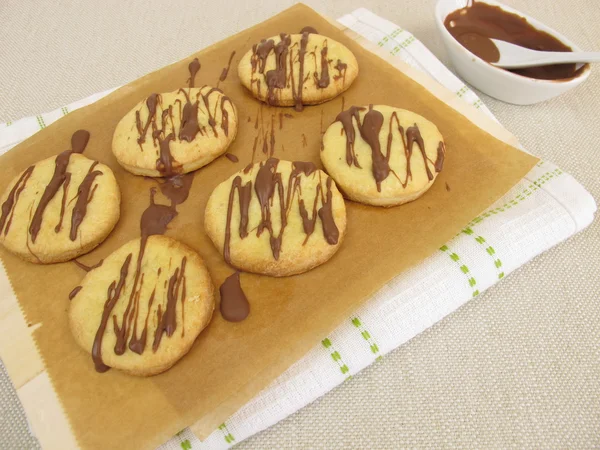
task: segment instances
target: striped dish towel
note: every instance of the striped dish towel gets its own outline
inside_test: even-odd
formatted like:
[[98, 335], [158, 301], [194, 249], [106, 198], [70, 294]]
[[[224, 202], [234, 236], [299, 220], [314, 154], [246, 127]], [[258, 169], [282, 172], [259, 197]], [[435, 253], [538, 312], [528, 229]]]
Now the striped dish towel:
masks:
[[[590, 194], [574, 179], [549, 162], [541, 161], [527, 176], [501, 199], [469, 223], [460, 234], [419, 265], [395, 278], [316, 346], [202, 442], [187, 428], [160, 447], [165, 450], [220, 449], [229, 447], [278, 422], [326, 393], [353, 375], [437, 322], [534, 257], [583, 229], [593, 221], [596, 205]], [[341, 24], [428, 75], [489, 116], [494, 118], [477, 96], [445, 67], [431, 52], [410, 33], [364, 9], [359, 9], [339, 19]], [[72, 110], [94, 102], [112, 91], [107, 91], [92, 96], [52, 112], [0, 125], [0, 154]]]

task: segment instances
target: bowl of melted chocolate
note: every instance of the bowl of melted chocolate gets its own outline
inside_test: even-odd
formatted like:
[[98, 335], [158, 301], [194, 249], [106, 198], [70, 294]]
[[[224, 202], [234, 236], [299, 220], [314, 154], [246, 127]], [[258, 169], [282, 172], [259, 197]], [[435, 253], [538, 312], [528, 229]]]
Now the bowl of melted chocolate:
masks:
[[508, 70], [496, 67], [490, 64], [499, 60], [499, 51], [490, 39], [498, 39], [533, 50], [567, 52], [582, 50], [561, 34], [538, 21], [507, 6], [492, 0], [439, 0], [436, 7], [436, 22], [453, 65], [461, 77], [469, 83], [490, 96], [509, 103], [523, 105], [536, 103], [547, 100], [569, 90], [583, 82], [589, 76], [590, 70], [589, 64], [565, 64]]

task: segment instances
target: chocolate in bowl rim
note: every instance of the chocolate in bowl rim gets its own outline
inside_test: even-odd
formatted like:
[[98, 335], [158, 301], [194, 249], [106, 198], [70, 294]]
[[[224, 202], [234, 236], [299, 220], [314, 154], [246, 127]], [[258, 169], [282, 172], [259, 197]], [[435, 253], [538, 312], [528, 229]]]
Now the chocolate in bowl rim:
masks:
[[[475, 64], [482, 64], [504, 74], [510, 79], [533, 83], [531, 85], [542, 84], [553, 85], [557, 83], [568, 85], [569, 84], [577, 84], [584, 81], [589, 75], [591, 71], [591, 67], [588, 62], [576, 69], [575, 75], [567, 78], [555, 79], [539, 79], [526, 76], [498, 67], [493, 64], [486, 61], [462, 45], [449, 31], [445, 25], [446, 18], [452, 13], [464, 8], [469, 4], [470, 0], [456, 0], [452, 2], [458, 5], [464, 3], [464, 6], [459, 6], [447, 12], [441, 12], [442, 6], [449, 1], [438, 0], [435, 7], [436, 25], [447, 41], [456, 47], [467, 53]], [[566, 46], [570, 47], [573, 52], [582, 52], [583, 50], [565, 36], [537, 19], [502, 3], [492, 0], [477, 0], [477, 2], [486, 4], [497, 7], [508, 13], [511, 13], [523, 18], [534, 28], [539, 31], [545, 32], [554, 37]]]

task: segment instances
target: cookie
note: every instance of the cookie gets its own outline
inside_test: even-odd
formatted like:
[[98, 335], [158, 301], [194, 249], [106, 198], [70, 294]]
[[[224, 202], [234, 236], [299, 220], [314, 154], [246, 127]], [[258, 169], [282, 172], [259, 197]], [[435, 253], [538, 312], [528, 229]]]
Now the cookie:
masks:
[[205, 210], [205, 227], [207, 234], [228, 263], [242, 270], [278, 277], [298, 274], [309, 270], [329, 260], [341, 245], [346, 230], [346, 212], [343, 198], [332, 179], [310, 162], [290, 162], [271, 158], [266, 161], [250, 165], [217, 186], [210, 196]]
[[69, 321], [71, 330], [76, 341], [83, 349], [92, 354], [92, 359], [98, 372], [103, 372], [112, 367], [133, 375], [150, 376], [166, 371], [188, 352], [199, 334], [209, 324], [214, 308], [214, 288], [208, 271], [202, 259], [194, 250], [170, 237], [156, 235], [143, 239], [138, 239], [128, 242], [105, 259], [102, 265], [88, 272], [78, 287], [73, 290], [69, 310]]
[[207, 86], [199, 88], [183, 88], [173, 92], [151, 95], [139, 103], [121, 119], [115, 130], [112, 143], [112, 150], [119, 163], [132, 174], [154, 177], [162, 177], [194, 171], [206, 165], [225, 152], [237, 135], [237, 112], [232, 102], [220, 89]]
[[426, 119], [410, 111], [383, 105], [370, 105], [366, 107], [352, 107], [340, 113], [324, 134], [321, 160], [327, 172], [336, 182], [346, 197], [357, 202], [378, 206], [394, 206], [415, 200], [425, 193], [432, 185], [443, 166], [446, 152], [443, 138], [435, 125]]
[[273, 106], [295, 106], [296, 110], [301, 111], [304, 105], [319, 104], [330, 100], [349, 88], [358, 75], [358, 63], [352, 52], [345, 46], [328, 37], [306, 31], [300, 34], [282, 34], [266, 39], [255, 45], [242, 58], [238, 67], [238, 73], [242, 83], [256, 98]]
[[88, 140], [90, 134], [80, 129], [73, 137], [73, 149], [34, 164], [12, 180], [0, 199], [1, 208], [0, 223], [0, 244], [13, 253], [30, 262], [46, 264], [67, 261], [90, 251], [98, 245], [110, 234], [120, 217], [120, 190], [113, 173], [109, 167], [80, 154]]

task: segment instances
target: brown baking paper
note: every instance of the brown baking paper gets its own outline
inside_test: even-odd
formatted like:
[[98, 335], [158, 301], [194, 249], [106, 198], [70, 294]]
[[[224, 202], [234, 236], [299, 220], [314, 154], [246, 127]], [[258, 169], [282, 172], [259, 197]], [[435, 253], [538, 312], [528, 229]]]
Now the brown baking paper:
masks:
[[[212, 188], [251, 161], [254, 138], [274, 126], [276, 158], [319, 162], [321, 134], [345, 105], [388, 104], [416, 111], [436, 124], [445, 138], [447, 150], [445, 167], [430, 190], [418, 201], [390, 210], [347, 202], [348, 232], [340, 251], [326, 264], [303, 275], [280, 279], [242, 273], [242, 284], [251, 304], [251, 314], [243, 323], [226, 323], [218, 312], [187, 355], [168, 372], [149, 378], [136, 378], [112, 369], [104, 374], [96, 373], [90, 355], [77, 346], [67, 325], [68, 294], [85, 275], [74, 263], [39, 266], [27, 263], [0, 248], [0, 254], [22, 312], [17, 311], [15, 298], [4, 298], [0, 310], [3, 328], [2, 354], [31, 420], [41, 429], [38, 436], [46, 447], [65, 448], [76, 443], [83, 448], [154, 448], [185, 427], [195, 424], [193, 429], [201, 435], [208, 434], [303, 355], [393, 277], [431, 254], [460, 231], [469, 221], [505, 193], [530, 170], [537, 160], [491, 136], [415, 81], [363, 47], [305, 5], [297, 5], [280, 14], [183, 60], [135, 81], [91, 105], [73, 112], [0, 157], [0, 192], [12, 178], [33, 163], [69, 148], [71, 135], [76, 129], [88, 129], [92, 135], [84, 154], [112, 167], [122, 191], [122, 218], [113, 232], [99, 248], [79, 259], [90, 266], [139, 234], [139, 218], [149, 203], [149, 190], [157, 182], [128, 174], [117, 163], [111, 152], [111, 137], [118, 122], [137, 102], [154, 92], [172, 91], [186, 85], [189, 61], [196, 55], [202, 64], [196, 83], [215, 85], [232, 52], [236, 51], [228, 78], [219, 85], [238, 107], [238, 136], [229, 151], [240, 159], [236, 164], [223, 157], [197, 172], [190, 195], [166, 233], [196, 249], [207, 262], [216, 287], [232, 272], [203, 231], [203, 211]], [[308, 25], [341, 42], [353, 51], [360, 65], [360, 76], [345, 94], [323, 105], [308, 107], [300, 114], [289, 108], [271, 108], [260, 104], [242, 87], [237, 76], [237, 63], [254, 42], [281, 32], [293, 33]], [[11, 331], [33, 337], [37, 350], [28, 342], [17, 339], [11, 344]], [[279, 112], [293, 114], [279, 129]], [[266, 158], [259, 138], [255, 160]], [[159, 194], [157, 201], [167, 203]]]

